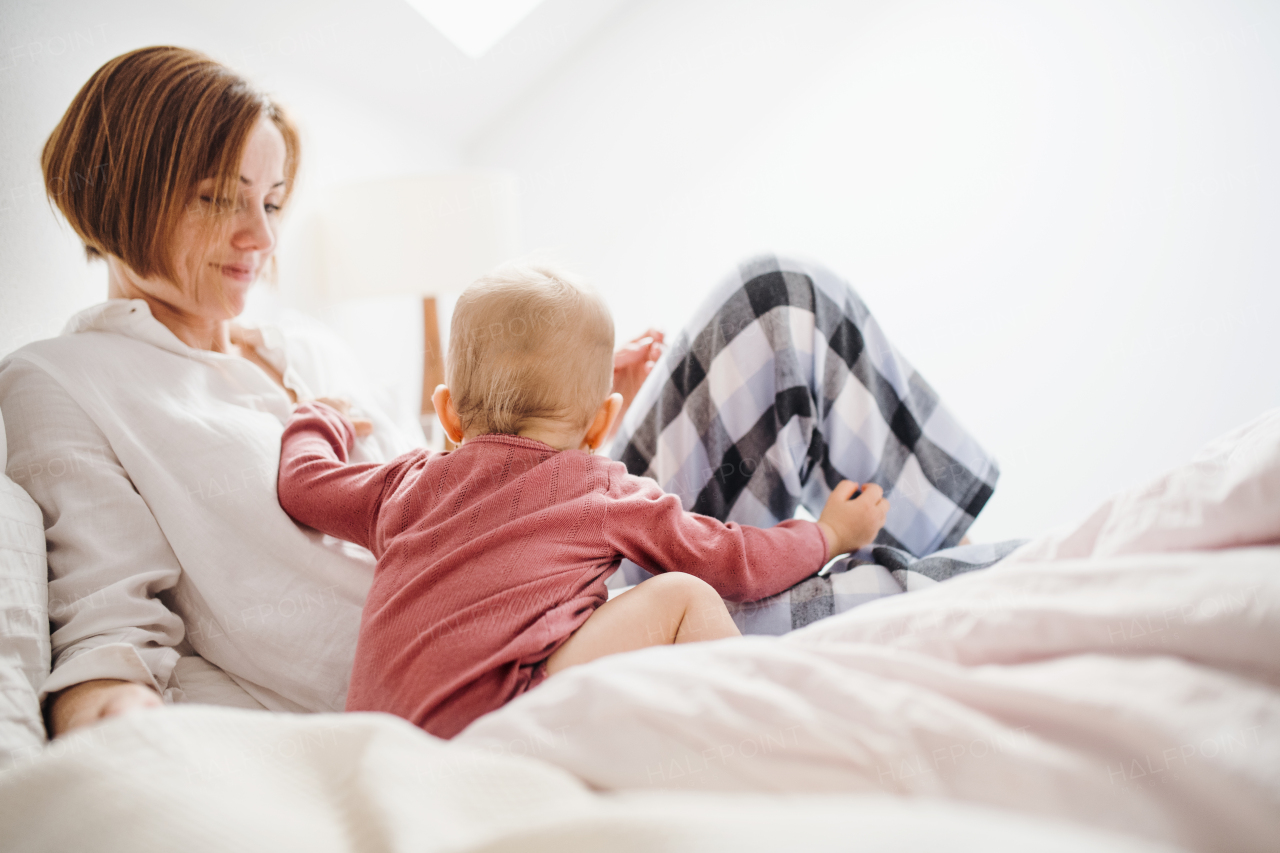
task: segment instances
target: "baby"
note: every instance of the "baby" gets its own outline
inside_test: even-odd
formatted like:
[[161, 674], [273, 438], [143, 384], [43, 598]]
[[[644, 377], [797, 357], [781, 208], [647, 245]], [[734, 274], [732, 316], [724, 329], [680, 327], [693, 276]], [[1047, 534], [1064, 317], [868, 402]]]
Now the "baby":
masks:
[[[746, 527], [683, 511], [680, 499], [595, 452], [606, 441], [622, 408], [622, 396], [611, 392], [614, 324], [601, 298], [567, 274], [544, 266], [504, 266], [464, 291], [453, 314], [446, 379], [433, 396], [436, 413], [457, 449], [446, 452], [416, 450], [385, 464], [348, 464], [357, 431], [340, 403], [315, 402], [299, 405], [284, 431], [278, 488], [281, 507], [302, 524], [371, 549], [378, 563], [363, 612], [346, 710], [392, 712], [443, 738], [453, 737], [474, 720], [569, 666], [641, 647], [738, 636], [722, 598], [750, 601], [782, 591], [816, 572], [828, 559], [872, 542], [889, 508], [878, 486], [867, 485], [850, 501], [858, 485], [845, 480], [834, 489], [818, 521], [789, 520], [769, 529]], [[657, 575], [609, 601], [605, 582], [624, 556]]]

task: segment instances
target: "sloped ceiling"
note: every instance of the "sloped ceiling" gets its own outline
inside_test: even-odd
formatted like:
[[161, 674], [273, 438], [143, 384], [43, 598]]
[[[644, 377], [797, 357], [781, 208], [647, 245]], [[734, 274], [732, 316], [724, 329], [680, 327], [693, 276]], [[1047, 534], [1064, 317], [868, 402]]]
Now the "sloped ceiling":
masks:
[[15, 41], [36, 41], [64, 34], [86, 60], [92, 53], [97, 63], [126, 50], [151, 44], [172, 43], [198, 48], [235, 67], [290, 102], [290, 93], [322, 86], [328, 94], [350, 100], [370, 111], [404, 115], [406, 126], [430, 127], [440, 146], [462, 146], [574, 50], [629, 0], [544, 0], [479, 60], [469, 58], [403, 0], [223, 0], [215, 4], [176, 0], [53, 0], [11, 8], [5, 17]]
[[[290, 12], [271, 11], [275, 20], [265, 29], [277, 35], [277, 56], [264, 56], [269, 75], [281, 72], [322, 83], [374, 109], [415, 112], [421, 121], [430, 122], [442, 144], [455, 147], [466, 143], [565, 58], [628, 0], [545, 0], [480, 59], [470, 59], [403, 0], [383, 0], [310, 3], [292, 0], [282, 4]], [[290, 37], [300, 45], [295, 63], [283, 54]]]

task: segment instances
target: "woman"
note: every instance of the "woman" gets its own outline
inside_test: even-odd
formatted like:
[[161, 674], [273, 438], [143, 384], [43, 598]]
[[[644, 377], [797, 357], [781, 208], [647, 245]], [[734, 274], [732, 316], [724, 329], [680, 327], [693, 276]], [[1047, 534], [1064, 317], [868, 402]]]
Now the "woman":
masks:
[[[357, 446], [356, 459], [385, 460], [409, 448], [409, 442], [367, 396], [349, 361], [320, 337], [236, 325], [249, 288], [273, 257], [278, 217], [293, 187], [299, 156], [297, 133], [280, 108], [226, 68], [191, 50], [161, 46], [135, 51], [108, 62], [86, 83], [47, 142], [42, 159], [47, 191], [93, 256], [107, 262], [110, 300], [72, 318], [62, 336], [26, 346], [0, 362], [0, 404], [9, 437], [9, 473], [41, 506], [46, 519], [54, 669], [43, 690], [52, 734], [162, 701], [203, 701], [294, 712], [342, 709], [360, 612], [374, 560], [365, 550], [298, 527], [280, 509], [274, 488], [280, 435], [293, 403], [316, 397], [349, 398], [373, 429]], [[670, 352], [659, 359], [661, 336], [653, 333], [623, 348], [615, 362], [615, 387], [635, 400], [613, 447], [617, 458], [683, 496], [687, 507], [728, 520], [771, 525], [800, 505], [819, 506], [839, 478], [879, 482], [894, 500], [884, 540], [920, 554], [957, 541], [991, 492], [996, 468], [887, 342], [849, 286], [820, 268], [765, 257], [745, 264], [716, 291]]]
[[284, 521], [273, 494], [280, 422], [296, 399], [327, 394], [351, 397], [378, 426], [363, 452], [386, 459], [411, 445], [366, 398], [350, 369], [316, 340], [235, 326], [249, 288], [273, 256], [279, 212], [288, 199], [298, 162], [297, 132], [277, 107], [225, 68], [191, 51], [154, 47], [107, 62], [82, 89], [45, 145], [43, 165], [48, 191], [93, 257], [106, 259], [110, 301], [73, 317], [65, 336], [27, 346], [7, 359], [0, 371], [0, 397], [11, 443], [10, 472], [42, 506], [46, 520], [56, 673], [45, 686], [54, 733], [111, 713], [200, 690], [206, 698], [280, 710], [340, 708], [371, 562], [360, 550]]

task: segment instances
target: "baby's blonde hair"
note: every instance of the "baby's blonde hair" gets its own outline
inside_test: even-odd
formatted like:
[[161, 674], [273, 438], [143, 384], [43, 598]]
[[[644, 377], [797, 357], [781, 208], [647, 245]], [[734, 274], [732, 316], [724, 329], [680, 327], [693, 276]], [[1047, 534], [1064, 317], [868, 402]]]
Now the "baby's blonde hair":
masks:
[[571, 273], [543, 263], [517, 263], [501, 266], [470, 285], [459, 298], [452, 316], [446, 378], [463, 430], [469, 434], [517, 434], [537, 420], [561, 420], [584, 430], [611, 391], [614, 329], [610, 313], [598, 295]]

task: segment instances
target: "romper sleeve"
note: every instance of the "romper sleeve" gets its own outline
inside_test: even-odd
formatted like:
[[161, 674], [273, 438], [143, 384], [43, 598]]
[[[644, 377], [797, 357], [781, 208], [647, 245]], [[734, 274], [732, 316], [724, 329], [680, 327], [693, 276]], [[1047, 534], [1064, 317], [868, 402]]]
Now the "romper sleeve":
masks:
[[814, 521], [788, 520], [768, 529], [725, 523], [711, 517], [684, 511], [679, 496], [663, 492], [654, 480], [629, 475], [622, 463], [610, 464], [609, 500], [605, 525], [606, 536], [618, 552], [650, 572], [683, 571], [705, 580], [727, 600], [752, 601], [783, 591], [817, 572], [827, 560], [827, 539]]
[[382, 545], [377, 535], [377, 518], [385, 497], [402, 478], [405, 471], [429, 452], [421, 449], [411, 451], [385, 464], [348, 462], [355, 440], [354, 427], [348, 418], [326, 404], [311, 401], [298, 406], [287, 424], [281, 440], [281, 457], [278, 480], [278, 496], [281, 507], [296, 521], [332, 536], [360, 545], [381, 557]]
[[183, 621], [156, 596], [177, 584], [182, 569], [159, 525], [118, 460], [101, 430], [58, 382], [40, 368], [20, 357], [0, 363], [0, 406], [6, 426], [8, 453], [6, 473], [33, 498], [43, 514], [49, 575], [49, 609], [53, 671], [40, 690], [40, 698], [82, 682], [97, 679], [118, 679], [148, 685], [163, 693], [180, 654], [174, 648], [184, 637]]

